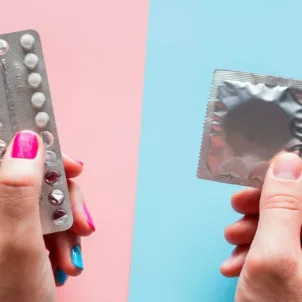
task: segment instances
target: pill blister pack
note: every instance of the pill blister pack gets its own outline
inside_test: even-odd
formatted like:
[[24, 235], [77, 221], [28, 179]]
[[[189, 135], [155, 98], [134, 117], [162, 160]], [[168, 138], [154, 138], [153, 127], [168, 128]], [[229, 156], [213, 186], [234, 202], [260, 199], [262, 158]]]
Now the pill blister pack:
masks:
[[269, 164], [277, 154], [284, 151], [293, 152], [302, 157], [302, 81], [235, 71], [217, 70], [214, 74], [205, 122], [199, 164], [197, 173], [199, 178], [204, 179], [259, 188], [263, 183]]
[[55, 233], [69, 229], [73, 222], [68, 186], [64, 169], [51, 98], [42, 48], [40, 37], [36, 31], [30, 30], [0, 35], [0, 161], [5, 153], [6, 147], [17, 132], [25, 129], [34, 131], [40, 135], [43, 141], [45, 148], [45, 169], [44, 178], [40, 200], [40, 214], [43, 234]]

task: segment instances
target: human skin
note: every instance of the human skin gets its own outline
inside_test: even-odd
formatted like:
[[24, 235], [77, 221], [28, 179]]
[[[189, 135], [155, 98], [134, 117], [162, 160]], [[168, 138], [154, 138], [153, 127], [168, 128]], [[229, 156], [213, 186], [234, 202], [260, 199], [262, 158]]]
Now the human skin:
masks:
[[62, 286], [66, 281], [68, 276], [77, 276], [83, 271], [83, 264], [82, 249], [80, 241], [80, 236], [88, 236], [93, 233], [95, 229], [93, 222], [78, 186], [70, 179], [79, 175], [83, 168], [83, 164], [65, 155], [63, 157], [66, 174], [69, 181], [69, 188], [74, 219], [74, 223], [71, 229], [64, 232], [43, 236], [41, 226], [39, 214], [39, 199], [44, 171], [44, 147], [39, 136], [30, 131], [22, 131], [16, 135], [7, 149], [0, 168], [0, 301], [13, 302], [17, 301], [24, 302], [30, 301], [35, 302], [56, 302], [56, 286]]
[[231, 202], [235, 211], [244, 215], [241, 219], [225, 229], [225, 239], [236, 247], [230, 258], [223, 263], [221, 267], [222, 274], [228, 277], [239, 277], [235, 298], [236, 302], [259, 301], [302, 301], [302, 263], [301, 240], [302, 208], [302, 161], [297, 155], [290, 153], [282, 153], [273, 160], [267, 173], [262, 190], [254, 189], [248, 189], [234, 195]]

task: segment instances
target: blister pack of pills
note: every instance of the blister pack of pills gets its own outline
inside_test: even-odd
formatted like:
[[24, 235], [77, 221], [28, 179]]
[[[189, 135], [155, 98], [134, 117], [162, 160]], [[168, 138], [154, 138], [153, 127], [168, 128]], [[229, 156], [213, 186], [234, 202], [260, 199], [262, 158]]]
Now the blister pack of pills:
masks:
[[281, 151], [294, 152], [300, 156], [302, 155], [302, 81], [235, 71], [217, 70], [214, 74], [205, 122], [198, 169], [198, 178], [253, 187], [261, 187], [270, 162]]
[[52, 104], [50, 92], [42, 48], [41, 41], [38, 33], [32, 30], [0, 35], [0, 153], [2, 157], [5, 152], [6, 147], [13, 137], [18, 131], [26, 129], [31, 130], [37, 133], [42, 137], [45, 148], [45, 173], [40, 202], [40, 214], [43, 233], [46, 234], [63, 231], [69, 229], [73, 223], [73, 219], [67, 182], [63, 164], [58, 136]]

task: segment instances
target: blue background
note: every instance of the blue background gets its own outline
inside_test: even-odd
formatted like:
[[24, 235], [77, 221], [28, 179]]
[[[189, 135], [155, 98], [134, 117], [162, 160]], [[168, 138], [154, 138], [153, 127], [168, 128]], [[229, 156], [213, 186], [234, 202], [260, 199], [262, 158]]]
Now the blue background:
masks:
[[219, 272], [220, 263], [231, 253], [232, 247], [224, 241], [224, 227], [239, 217], [232, 211], [229, 200], [232, 194], [240, 188], [234, 186], [206, 181], [198, 180], [196, 174], [205, 111], [214, 69], [231, 69], [301, 79], [302, 75], [301, 63], [302, 53], [302, 1], [267, 1], [169, 0], [151, 0], [143, 107], [138, 178], [130, 285], [129, 302], [202, 302], [233, 301], [237, 280], [222, 277]]

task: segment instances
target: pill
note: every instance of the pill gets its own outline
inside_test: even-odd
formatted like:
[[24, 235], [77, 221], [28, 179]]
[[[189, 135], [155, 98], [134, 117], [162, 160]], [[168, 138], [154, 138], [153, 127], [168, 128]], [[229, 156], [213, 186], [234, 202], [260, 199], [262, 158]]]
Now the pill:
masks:
[[68, 218], [68, 216], [66, 212], [62, 209], [59, 209], [54, 212], [52, 217], [54, 224], [59, 225], [65, 224], [67, 222]]
[[30, 53], [26, 55], [24, 60], [24, 64], [28, 69], [32, 70], [36, 68], [39, 62], [39, 59], [37, 55]]
[[61, 205], [63, 202], [65, 197], [63, 192], [61, 190], [57, 189], [55, 190], [54, 190], [49, 194], [48, 199], [51, 204], [56, 205]]
[[51, 170], [47, 172], [45, 176], [45, 181], [48, 185], [52, 186], [56, 184], [60, 178], [60, 174], [57, 171]]
[[37, 88], [40, 87], [40, 86], [42, 82], [42, 76], [40, 74], [36, 73], [31, 73], [28, 77], [28, 82], [29, 86], [33, 88]]
[[45, 154], [45, 165], [49, 167], [55, 165], [56, 163], [57, 157], [55, 152], [51, 151], [46, 151]]
[[20, 42], [21, 46], [26, 50], [31, 50], [34, 46], [35, 42], [35, 38], [31, 35], [29, 34], [25, 34], [21, 37]]
[[7, 42], [8, 41], [6, 41], [2, 39], [0, 39], [0, 56], [1, 56], [5, 55], [8, 51], [9, 50], [9, 46]]
[[37, 113], [37, 114], [35, 118], [35, 122], [37, 127], [40, 128], [46, 127], [50, 119], [49, 115], [45, 112], [41, 112]]
[[40, 135], [43, 141], [43, 145], [44, 143], [45, 148], [49, 148], [51, 145], [52, 147], [52, 145], [54, 141], [54, 137], [52, 133], [48, 131], [44, 131], [40, 133]]
[[44, 94], [40, 92], [35, 92], [32, 96], [31, 100], [33, 107], [38, 108], [42, 108], [44, 105], [46, 101], [46, 98]]

